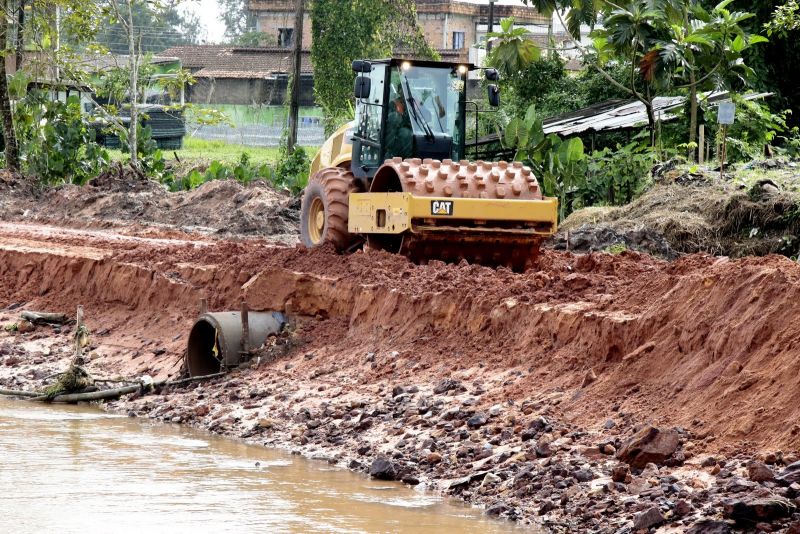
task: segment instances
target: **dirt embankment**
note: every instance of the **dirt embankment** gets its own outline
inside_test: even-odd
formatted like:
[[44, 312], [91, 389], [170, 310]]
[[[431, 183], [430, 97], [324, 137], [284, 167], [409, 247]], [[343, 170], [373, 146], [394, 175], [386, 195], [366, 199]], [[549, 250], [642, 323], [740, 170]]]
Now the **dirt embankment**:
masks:
[[170, 192], [161, 184], [138, 176], [129, 169], [115, 166], [93, 180], [86, 186], [65, 185], [44, 190], [23, 179], [15, 179], [6, 175], [0, 178], [0, 220], [34, 222], [84, 228], [111, 228], [128, 233], [140, 233], [155, 229], [163, 231], [174, 229], [203, 235], [268, 237], [272, 240], [289, 244], [297, 242], [299, 214], [299, 200], [279, 192], [263, 181], [256, 181], [246, 186], [232, 180], [210, 181], [191, 191]]
[[552, 244], [557, 248], [583, 252], [622, 247], [672, 259], [683, 253], [706, 253], [736, 257], [774, 253], [797, 257], [800, 253], [800, 192], [797, 187], [797, 163], [785, 160], [766, 160], [733, 168], [721, 178], [718, 171], [680, 167], [667, 163], [654, 173], [654, 185], [629, 205], [618, 207], [590, 207], [575, 212], [564, 221]]
[[[378, 476], [424, 483], [485, 506], [493, 513], [529, 522], [538, 516], [555, 531], [612, 531], [633, 526], [666, 524], [685, 530], [703, 520], [786, 525], [800, 489], [772, 479], [797, 457], [800, 434], [800, 326], [793, 319], [800, 293], [800, 266], [780, 256], [734, 260], [695, 255], [669, 263], [634, 253], [577, 255], [546, 251], [539, 270], [521, 274], [469, 265], [414, 265], [399, 257], [373, 252], [341, 257], [329, 251], [276, 246], [264, 241], [230, 242], [185, 236], [125, 236], [109, 231], [73, 230], [5, 223], [0, 226], [0, 321], [13, 322], [18, 307], [68, 312], [83, 303], [94, 342], [88, 368], [99, 376], [175, 376], [199, 299], [208, 298], [212, 310], [235, 309], [243, 299], [255, 310], [281, 309], [296, 318], [283, 354], [209, 384], [112, 404], [112, 408], [167, 421], [183, 422], [268, 444], [291, 447]], [[69, 355], [69, 327], [3, 335], [0, 341], [0, 383], [5, 387], [40, 388], [44, 378], [61, 368]], [[639, 465], [630, 472], [616, 455], [639, 427], [649, 423], [664, 430], [667, 453], [652, 465]], [[759, 498], [778, 499], [783, 507], [771, 516], [736, 516]], [[761, 481], [749, 473], [748, 463], [756, 457], [770, 464]]]

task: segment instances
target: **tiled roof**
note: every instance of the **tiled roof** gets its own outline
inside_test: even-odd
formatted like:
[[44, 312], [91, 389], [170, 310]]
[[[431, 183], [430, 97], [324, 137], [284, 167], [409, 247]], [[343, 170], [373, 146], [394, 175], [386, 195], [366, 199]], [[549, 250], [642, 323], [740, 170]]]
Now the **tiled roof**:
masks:
[[[292, 50], [287, 48], [267, 47], [250, 48], [234, 47], [227, 45], [187, 45], [185, 46], [176, 46], [162, 52], [162, 56], [170, 56], [180, 58], [183, 67], [192, 71], [195, 77], [231, 78], [262, 78], [291, 71], [292, 62]], [[305, 74], [312, 74], [312, 69], [309, 50], [303, 50], [301, 57], [301, 72]]]
[[[264, 78], [289, 72], [292, 65], [291, 60], [292, 50], [287, 48], [267, 47], [252, 48], [234, 47], [227, 45], [185, 45], [170, 48], [161, 53], [161, 56], [176, 57], [180, 59], [183, 68], [191, 70], [195, 78], [226, 78], [247, 79]], [[466, 50], [438, 50], [443, 61], [454, 61], [465, 60]], [[301, 73], [309, 75], [313, 73], [310, 50], [303, 50], [301, 60]], [[397, 54], [408, 58], [409, 54]]]

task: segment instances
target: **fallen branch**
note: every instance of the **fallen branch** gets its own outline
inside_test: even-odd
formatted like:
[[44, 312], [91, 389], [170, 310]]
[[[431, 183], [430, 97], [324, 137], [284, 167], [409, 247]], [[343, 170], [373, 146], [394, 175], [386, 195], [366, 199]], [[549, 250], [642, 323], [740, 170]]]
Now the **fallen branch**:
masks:
[[66, 314], [60, 313], [38, 312], [36, 311], [24, 310], [20, 313], [22, 318], [34, 324], [42, 323], [59, 324], [64, 324], [69, 320]]
[[[120, 382], [135, 383], [135, 385], [131, 385], [118, 388], [79, 393], [61, 394], [51, 398], [38, 392], [34, 392], [0, 389], [0, 395], [26, 397], [33, 401], [61, 403], [70, 403], [85, 402], [115, 398], [145, 389], [149, 389], [147, 385], [139, 381], [133, 380], [111, 380], [96, 380], [100, 382]], [[159, 388], [167, 386], [176, 386], [198, 381], [219, 377], [227, 373], [221, 372], [208, 375], [193, 377], [171, 381], [160, 381], [151, 384], [152, 388]]]
[[171, 381], [167, 381], [159, 383], [155, 383], [154, 387], [172, 386], [179, 385], [192, 382], [224, 376], [227, 372], [221, 372], [212, 374], [193, 377]]
[[[102, 390], [85, 393], [77, 393], [57, 395], [50, 401], [56, 403], [74, 403], [117, 398], [123, 395], [133, 393], [140, 390], [142, 386], [137, 384], [114, 389]], [[38, 397], [31, 400], [46, 400], [46, 397]]]
[[41, 393], [36, 392], [20, 391], [14, 390], [0, 389], [0, 395], [10, 396], [29, 397], [37, 397], [41, 396]]

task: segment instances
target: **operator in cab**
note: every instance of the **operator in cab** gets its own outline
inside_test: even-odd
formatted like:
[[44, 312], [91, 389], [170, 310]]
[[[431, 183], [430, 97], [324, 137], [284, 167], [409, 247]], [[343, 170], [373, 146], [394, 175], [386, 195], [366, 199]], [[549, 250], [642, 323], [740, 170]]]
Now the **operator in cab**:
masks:
[[408, 158], [413, 155], [413, 136], [411, 124], [402, 91], [398, 91], [395, 99], [390, 102], [386, 128], [386, 158], [397, 157]]

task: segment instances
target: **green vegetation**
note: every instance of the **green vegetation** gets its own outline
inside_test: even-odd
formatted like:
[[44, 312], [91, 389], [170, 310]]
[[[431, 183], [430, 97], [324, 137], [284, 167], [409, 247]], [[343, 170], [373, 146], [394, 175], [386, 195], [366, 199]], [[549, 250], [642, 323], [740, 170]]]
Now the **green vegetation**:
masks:
[[572, 208], [579, 208], [584, 206], [603, 205], [613, 206], [628, 204], [646, 187], [650, 171], [656, 161], [656, 154], [647, 147], [637, 142], [624, 145], [617, 145], [613, 150], [609, 148], [594, 152], [587, 158], [585, 172], [581, 174], [581, 179], [576, 188]]
[[250, 161], [256, 164], [273, 163], [278, 160], [279, 151], [278, 147], [244, 147], [220, 141], [212, 141], [186, 136], [184, 140], [182, 149], [166, 153], [166, 159], [171, 160], [176, 160], [176, 155], [178, 161], [194, 164], [216, 160], [226, 164], [231, 164], [237, 162], [243, 152], [247, 153]]
[[315, 0], [311, 3], [312, 39], [311, 57], [314, 67], [315, 78], [314, 89], [316, 103], [322, 107], [325, 119], [326, 133], [331, 133], [345, 122], [353, 118], [353, 84], [355, 76], [351, 69], [352, 60], [391, 56], [393, 50], [398, 49], [423, 57], [436, 58], [437, 54], [426, 41], [417, 20], [415, 3], [410, 0]]
[[[250, 162], [256, 165], [269, 164], [275, 165], [280, 159], [281, 149], [277, 147], [247, 147], [237, 144], [233, 144], [222, 141], [206, 140], [188, 136], [184, 138], [183, 148], [176, 150], [163, 151], [163, 158], [167, 162], [184, 167], [189, 166], [200, 166], [215, 161], [228, 165], [234, 165], [239, 162], [242, 154], [246, 154]], [[109, 150], [112, 160], [119, 161], [125, 156], [120, 150]], [[309, 158], [313, 158], [317, 151], [317, 147], [302, 147]]]
[[40, 180], [49, 184], [68, 182], [82, 185], [105, 169], [110, 161], [109, 153], [95, 142], [95, 131], [90, 122], [90, 117], [83, 113], [78, 96], [72, 96], [64, 102], [51, 100], [44, 94], [37, 92], [31, 92], [19, 102], [15, 110], [16, 128], [21, 156], [21, 160], [27, 172], [39, 176]]
[[266, 162], [258, 163], [253, 160], [248, 152], [241, 152], [236, 162], [212, 160], [205, 169], [195, 168], [183, 176], [171, 173], [162, 181], [173, 191], [190, 190], [212, 180], [233, 179], [245, 185], [259, 179], [267, 181], [277, 188], [297, 195], [306, 186], [310, 162], [305, 150], [301, 147], [297, 147], [289, 156], [280, 153], [278, 163]]
[[[253, 125], [263, 125], [267, 126], [278, 125], [285, 125], [289, 109], [285, 106], [261, 106], [224, 104], [204, 105], [199, 104], [195, 106], [201, 109], [215, 110], [225, 115], [229, 121], [236, 126]], [[300, 107], [299, 117], [322, 117], [322, 109], [316, 106]]]
[[487, 60], [491, 65], [495, 65], [502, 76], [508, 78], [513, 78], [540, 57], [540, 50], [533, 41], [528, 38], [528, 31], [524, 28], [514, 28], [514, 17], [501, 20], [501, 31], [488, 34], [487, 38], [494, 39], [494, 46]]
[[[567, 9], [567, 26], [571, 39], [586, 65], [604, 78], [606, 82], [630, 98], [637, 100], [644, 105], [647, 113], [651, 147], [657, 148], [658, 129], [653, 103], [656, 96], [685, 90], [690, 102], [689, 143], [694, 143], [697, 123], [698, 93], [704, 90], [739, 87], [750, 82], [753, 72], [743, 59], [752, 46], [768, 41], [765, 37], [749, 33], [742, 24], [754, 17], [752, 13], [728, 10], [732, 0], [726, 0], [706, 10], [701, 3], [695, 4], [677, 0], [610, 2], [586, 2], [582, 0], [535, 0], [530, 2], [545, 15], [561, 16], [560, 9]], [[507, 53], [503, 55], [493, 54], [489, 59], [502, 71], [522, 72], [531, 61], [524, 62], [519, 54]], [[592, 44], [586, 47], [580, 43], [580, 24], [593, 26], [600, 16], [604, 26], [591, 31]], [[615, 77], [609, 68], [620, 64], [628, 66], [628, 76]], [[503, 31], [503, 36], [515, 30]]]
[[628, 250], [627, 246], [621, 242], [617, 244], [611, 245], [605, 248], [604, 252], [614, 255], [618, 255]]
[[574, 210], [587, 206], [600, 205], [613, 206], [626, 204], [635, 198], [645, 187], [650, 170], [656, 161], [655, 152], [638, 142], [633, 142], [623, 146], [618, 144], [613, 150], [608, 147], [585, 156], [583, 143], [579, 137], [563, 139], [556, 135], [544, 133], [541, 120], [532, 104], [527, 111], [524, 118], [513, 118], [504, 130], [504, 145], [515, 150], [515, 159], [522, 161], [531, 167], [543, 186], [545, 194], [559, 198], [559, 215], [562, 220]]
[[253, 12], [248, 9], [248, 0], [217, 0], [222, 13], [222, 21], [225, 26], [225, 36], [228, 41], [233, 42], [246, 42], [253, 37], [249, 34], [255, 33], [256, 21]]
[[[560, 199], [561, 217], [587, 206], [624, 206], [652, 186], [651, 170], [658, 161], [694, 159], [697, 148], [697, 124], [705, 124], [705, 140], [720, 147], [724, 131], [716, 124], [716, 108], [701, 98], [704, 91], [728, 89], [737, 106], [735, 123], [727, 130], [728, 162], [747, 161], [764, 156], [766, 145], [781, 144], [777, 150], [792, 156], [800, 151], [800, 133], [788, 123], [793, 118], [789, 112], [771, 110], [766, 102], [746, 101], [739, 95], [758, 83], [763, 67], [759, 62], [762, 47], [769, 44], [757, 20], [764, 16], [734, 8], [732, 1], [691, 3], [678, 0], [607, 2], [585, 2], [581, 0], [529, 0], [541, 13], [562, 18], [586, 68], [574, 78], [565, 73], [563, 60], [554, 52], [541, 54], [523, 30], [514, 27], [512, 18], [504, 20], [487, 61], [502, 73], [503, 106], [495, 118], [497, 129], [504, 129], [504, 146], [516, 149], [516, 156], [531, 166], [540, 178], [545, 192]], [[592, 153], [583, 154], [589, 136], [561, 139], [554, 135], [544, 135], [539, 118], [561, 114], [614, 98], [639, 100], [647, 111], [649, 136], [616, 133], [591, 136]], [[657, 119], [652, 104], [658, 95], [686, 95], [686, 108], [676, 112], [677, 120], [662, 125]], [[602, 17], [604, 27], [590, 30], [591, 45], [579, 44], [581, 24], [592, 26]], [[783, 31], [794, 31], [787, 9], [779, 12]]]
[[[141, 2], [131, 1], [133, 23], [136, 27], [148, 29], [140, 33], [139, 49], [145, 52], [158, 52], [172, 46], [184, 44], [192, 44], [197, 42], [201, 35], [201, 23], [197, 16], [179, 9], [177, 3]], [[124, 21], [114, 19], [100, 26], [94, 38], [94, 42], [109, 49], [113, 54], [128, 54], [128, 43], [125, 36]], [[96, 2], [102, 7], [103, 2]]]
[[546, 135], [543, 130], [542, 121], [536, 114], [535, 106], [531, 105], [527, 111], [524, 119], [514, 118], [506, 127], [504, 140], [506, 145], [516, 149], [515, 160], [523, 161], [531, 166], [544, 187], [546, 193], [559, 198], [560, 219], [564, 218], [571, 203], [567, 198], [573, 194], [583, 168], [584, 148], [580, 138], [575, 137], [565, 140], [554, 134]]

